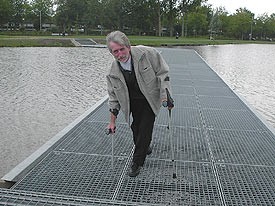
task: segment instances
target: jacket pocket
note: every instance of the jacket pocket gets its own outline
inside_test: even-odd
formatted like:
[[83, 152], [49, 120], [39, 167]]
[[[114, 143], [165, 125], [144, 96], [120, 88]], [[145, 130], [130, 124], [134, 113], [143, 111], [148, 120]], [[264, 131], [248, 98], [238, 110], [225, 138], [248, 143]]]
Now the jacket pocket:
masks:
[[143, 81], [147, 84], [148, 84], [157, 78], [156, 77], [156, 76], [154, 71], [152, 67], [148, 67], [144, 68], [141, 72], [141, 75], [143, 79]]

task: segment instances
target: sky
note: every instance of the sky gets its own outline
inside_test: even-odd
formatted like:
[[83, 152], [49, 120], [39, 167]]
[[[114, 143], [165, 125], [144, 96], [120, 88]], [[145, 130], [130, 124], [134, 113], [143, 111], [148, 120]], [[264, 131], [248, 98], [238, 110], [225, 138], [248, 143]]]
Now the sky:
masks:
[[240, 8], [246, 8], [256, 15], [256, 17], [264, 13], [267, 13], [268, 15], [272, 15], [270, 14], [275, 13], [275, 0], [208, 0], [208, 4], [212, 4], [213, 5], [212, 8], [215, 8], [221, 6], [225, 7], [226, 10], [231, 14], [235, 13], [236, 9]]

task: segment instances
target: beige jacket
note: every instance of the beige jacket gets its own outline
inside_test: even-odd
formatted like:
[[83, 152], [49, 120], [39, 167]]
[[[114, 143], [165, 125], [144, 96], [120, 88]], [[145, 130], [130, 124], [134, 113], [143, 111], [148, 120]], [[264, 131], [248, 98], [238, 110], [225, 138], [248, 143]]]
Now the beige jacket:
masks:
[[[141, 91], [147, 100], [156, 116], [158, 114], [160, 109], [162, 100], [167, 98], [165, 88], [167, 88], [171, 95], [171, 88], [169, 79], [168, 75], [169, 67], [161, 56], [160, 53], [153, 48], [149, 47], [141, 46], [131, 46], [131, 52], [132, 58], [137, 81]], [[124, 113], [126, 122], [130, 125], [129, 115], [130, 117], [130, 105], [128, 89], [122, 73], [120, 69], [116, 60], [112, 64], [110, 69], [107, 75], [107, 89], [109, 96], [109, 105], [110, 109], [115, 109], [120, 110]]]

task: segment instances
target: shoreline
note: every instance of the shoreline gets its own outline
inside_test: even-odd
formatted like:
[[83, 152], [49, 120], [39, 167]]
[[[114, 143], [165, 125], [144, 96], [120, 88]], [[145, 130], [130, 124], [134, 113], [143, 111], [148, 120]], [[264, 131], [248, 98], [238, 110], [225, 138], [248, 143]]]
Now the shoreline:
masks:
[[[275, 44], [275, 42], [263, 41], [239, 40], [223, 39], [219, 39], [211, 40], [207, 38], [197, 38], [187, 37], [176, 39], [173, 37], [162, 37], [140, 36], [128, 36], [131, 41], [132, 45], [143, 45], [155, 47], [181, 47], [200, 46], [215, 45], [238, 44]], [[106, 44], [105, 40], [105, 36], [67, 36], [63, 37], [57, 36], [8, 36], [0, 34], [0, 47], [78, 47], [73, 42], [75, 38], [81, 39], [92, 39], [96, 42], [100, 44]]]

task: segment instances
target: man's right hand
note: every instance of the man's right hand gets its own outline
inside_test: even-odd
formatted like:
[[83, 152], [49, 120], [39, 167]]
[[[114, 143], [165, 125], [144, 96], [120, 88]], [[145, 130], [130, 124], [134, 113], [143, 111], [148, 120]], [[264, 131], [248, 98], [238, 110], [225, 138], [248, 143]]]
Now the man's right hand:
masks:
[[107, 132], [105, 133], [110, 134], [114, 134], [116, 129], [116, 125], [113, 123], [109, 123], [109, 125], [107, 127]]

